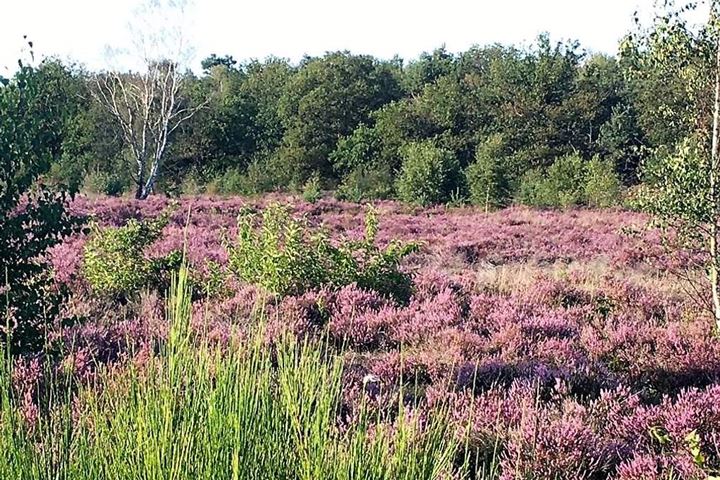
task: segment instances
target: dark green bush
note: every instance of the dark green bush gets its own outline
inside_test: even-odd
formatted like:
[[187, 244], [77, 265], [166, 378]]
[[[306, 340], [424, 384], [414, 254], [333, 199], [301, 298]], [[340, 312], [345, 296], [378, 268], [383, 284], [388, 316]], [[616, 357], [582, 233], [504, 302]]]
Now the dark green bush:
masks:
[[71, 158], [63, 157], [52, 164], [50, 169], [45, 177], [50, 182], [55, 185], [62, 185], [67, 187], [70, 191], [77, 192], [82, 188], [86, 174], [83, 163]]
[[341, 138], [338, 142], [336, 148], [330, 155], [329, 159], [333, 166], [334, 171], [341, 176], [345, 176], [359, 169], [376, 163], [382, 149], [382, 138], [375, 128], [371, 128], [362, 124], [355, 129], [351, 135]]
[[342, 182], [336, 192], [336, 196], [340, 199], [358, 203], [374, 200], [382, 200], [390, 198], [394, 194], [393, 183], [394, 179], [392, 173], [389, 168], [384, 166], [370, 167], [361, 166], [351, 171], [348, 175], [343, 178]]
[[198, 169], [194, 168], [188, 171], [178, 182], [177, 190], [178, 194], [187, 195], [197, 195], [205, 193], [206, 189], [210, 183]]
[[536, 168], [527, 171], [522, 175], [516, 197], [517, 201], [523, 205], [532, 206], [549, 206], [550, 196], [548, 189], [549, 188], [545, 173], [542, 169]]
[[275, 165], [272, 159], [261, 159], [252, 160], [245, 171], [245, 194], [258, 194], [272, 191], [282, 185], [278, 180], [278, 176], [274, 171]]
[[324, 286], [337, 287], [355, 283], [362, 288], [371, 289], [400, 301], [406, 301], [411, 293], [412, 285], [410, 277], [399, 269], [400, 261], [419, 247], [413, 243], [392, 242], [383, 250], [376, 245], [378, 221], [374, 210], [370, 210], [366, 217], [366, 235], [361, 241], [342, 240], [335, 246], [324, 231], [312, 231], [304, 221], [292, 218], [287, 208], [280, 205], [271, 205], [263, 211], [259, 225], [254, 214], [244, 214], [239, 219], [237, 241], [227, 246], [230, 270], [244, 281], [261, 286], [270, 292], [281, 296], [300, 294], [306, 291]]
[[518, 200], [525, 205], [541, 207], [556, 207], [565, 208], [576, 205], [584, 204], [585, 172], [585, 164], [579, 155], [573, 154], [558, 158], [547, 170], [537, 169], [529, 170], [523, 175], [518, 192]]
[[215, 179], [213, 187], [216, 192], [223, 195], [231, 195], [246, 194], [248, 190], [247, 183], [244, 172], [237, 168], [233, 168], [227, 170], [221, 175]]
[[470, 203], [483, 207], [487, 210], [502, 207], [508, 204], [510, 196], [510, 186], [503, 155], [504, 143], [501, 136], [497, 135], [491, 137], [477, 147], [475, 161], [466, 168], [465, 173]]
[[80, 230], [81, 221], [71, 216], [66, 208], [67, 194], [63, 191], [50, 188], [37, 181], [49, 172], [51, 165], [60, 155], [66, 108], [61, 104], [56, 103], [46, 90], [48, 86], [37, 70], [20, 64], [18, 71], [12, 80], [0, 78], [0, 315], [1, 320], [0, 340], [11, 353], [37, 352], [45, 346], [47, 329], [45, 325], [58, 319], [62, 298], [53, 282], [51, 269], [46, 260], [46, 253], [49, 248], [60, 243], [64, 237]]
[[557, 159], [547, 170], [547, 178], [552, 204], [564, 208], [582, 204], [584, 195], [583, 189], [585, 181], [585, 166], [582, 158], [577, 154], [571, 154]]
[[460, 166], [455, 156], [451, 151], [436, 147], [432, 141], [408, 143], [401, 150], [401, 155], [403, 159], [402, 169], [396, 183], [396, 187], [398, 198], [403, 201], [423, 206], [448, 202], [460, 186]]
[[207, 184], [206, 192], [227, 195], [256, 195], [271, 191], [278, 186], [277, 181], [273, 174], [272, 170], [274, 167], [264, 160], [254, 160], [245, 169], [237, 168], [230, 168]]
[[140, 221], [132, 219], [125, 226], [101, 228], [94, 224], [91, 236], [84, 247], [82, 269], [83, 274], [94, 293], [115, 298], [128, 298], [136, 294], [143, 288], [166, 288], [171, 272], [177, 269], [182, 261], [182, 252], [174, 251], [162, 258], [150, 259], [145, 256], [145, 249], [159, 239], [168, 221], [168, 215], [165, 214], [157, 219]]
[[116, 196], [120, 196], [129, 189], [129, 184], [117, 174], [100, 171], [86, 173], [83, 183], [82, 190], [86, 192], [101, 195]]

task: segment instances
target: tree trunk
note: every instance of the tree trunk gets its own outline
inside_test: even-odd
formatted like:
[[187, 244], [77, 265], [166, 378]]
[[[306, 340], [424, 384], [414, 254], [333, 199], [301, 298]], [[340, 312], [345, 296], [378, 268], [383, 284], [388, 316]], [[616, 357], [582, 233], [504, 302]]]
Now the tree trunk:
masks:
[[146, 195], [144, 195], [144, 187], [145, 183], [144, 178], [144, 168], [139, 166], [138, 169], [136, 182], [137, 186], [135, 194], [135, 198], [141, 200], [146, 198]]
[[[715, 326], [718, 334], [720, 334], [720, 281], [719, 277], [720, 261], [718, 254], [718, 245], [720, 230], [720, 209], [718, 204], [717, 179], [720, 142], [720, 34], [716, 33], [717, 38], [716, 49], [715, 92], [712, 135], [711, 160], [709, 171], [710, 197], [712, 207], [710, 231], [710, 279], [712, 292]], [[717, 4], [713, 2], [710, 21], [714, 24], [717, 20], [716, 12]]]

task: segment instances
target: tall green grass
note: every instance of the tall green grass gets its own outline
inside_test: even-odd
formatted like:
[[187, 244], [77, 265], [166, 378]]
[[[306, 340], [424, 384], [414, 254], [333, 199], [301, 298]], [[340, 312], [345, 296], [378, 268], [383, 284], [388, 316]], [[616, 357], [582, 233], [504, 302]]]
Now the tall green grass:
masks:
[[289, 479], [308, 480], [331, 479], [432, 479], [449, 478], [460, 449], [441, 409], [421, 422], [400, 404], [394, 420], [378, 418], [362, 408], [351, 426], [339, 426], [342, 362], [318, 341], [299, 342], [290, 338], [269, 349], [259, 333], [241, 349], [223, 350], [195, 338], [190, 331], [190, 296], [187, 285], [187, 272], [183, 269], [173, 282], [168, 302], [169, 338], [158, 353], [139, 366], [131, 362], [123, 368], [103, 371], [93, 385], [49, 388], [38, 422], [31, 429], [19, 414], [20, 400], [12, 395], [10, 360], [3, 361], [0, 373], [0, 479], [145, 479], [149, 480], [200, 479]]

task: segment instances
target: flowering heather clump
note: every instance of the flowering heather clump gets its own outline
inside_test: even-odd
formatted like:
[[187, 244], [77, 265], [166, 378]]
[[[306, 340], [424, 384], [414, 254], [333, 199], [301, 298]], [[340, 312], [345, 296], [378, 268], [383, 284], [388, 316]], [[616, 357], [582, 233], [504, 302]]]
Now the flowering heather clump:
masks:
[[[720, 347], [706, 314], [684, 294], [672, 272], [682, 258], [693, 260], [694, 254], [666, 255], [656, 232], [641, 230], [647, 218], [631, 212], [579, 210], [562, 212], [510, 208], [496, 212], [438, 207], [415, 210], [393, 202], [376, 202], [380, 218], [377, 242], [382, 248], [394, 240], [422, 242], [421, 250], [406, 258], [400, 269], [412, 275], [413, 286], [410, 300], [404, 303], [353, 284], [337, 288], [314, 288], [299, 295], [275, 296], [238, 280], [217, 275], [229, 261], [223, 239], [235, 237], [239, 213], [258, 212], [274, 202], [289, 202], [292, 215], [303, 215], [313, 227], [324, 226], [332, 239], [362, 239], [364, 207], [325, 198], [312, 204], [290, 197], [274, 195], [256, 199], [199, 197], [183, 199], [173, 213], [162, 237], [144, 253], [151, 259], [185, 247], [200, 290], [215, 281], [193, 304], [192, 341], [235, 349], [247, 347], [247, 333], [261, 327], [266, 348], [272, 349], [289, 334], [300, 340], [319, 339], [344, 359], [338, 426], [358, 422], [362, 407], [392, 418], [401, 403], [423, 419], [446, 407], [456, 435], [465, 442], [470, 466], [486, 478], [584, 479], [704, 479], [720, 470]], [[51, 251], [56, 281], [72, 290], [64, 315], [78, 320], [75, 325], [60, 328], [50, 337], [62, 353], [57, 363], [81, 379], [90, 379], [98, 366], [142, 362], [167, 337], [163, 292], [146, 292], [124, 304], [89, 296], [78, 263], [86, 237], [76, 236]], [[159, 196], [145, 201], [80, 197], [71, 205], [74, 212], [91, 215], [102, 225], [120, 226], [130, 219], [158, 218], [171, 202]], [[20, 362], [14, 380], [27, 420], [37, 416], [40, 359]]]
[[339, 344], [343, 344], [357, 350], [374, 349], [389, 346], [389, 335], [397, 311], [395, 307], [388, 305], [387, 301], [374, 292], [363, 291], [354, 285], [350, 285], [343, 288], [334, 295], [328, 307], [332, 312], [328, 324], [328, 334]]

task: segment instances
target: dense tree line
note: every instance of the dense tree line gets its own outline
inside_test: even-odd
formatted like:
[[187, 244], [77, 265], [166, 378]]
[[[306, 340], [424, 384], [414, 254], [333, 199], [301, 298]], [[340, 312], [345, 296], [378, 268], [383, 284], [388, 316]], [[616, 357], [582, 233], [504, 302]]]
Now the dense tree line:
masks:
[[[687, 135], [685, 123], [662, 120], [673, 112], [691, 107], [680, 78], [670, 77], [643, 60], [653, 47], [626, 39], [617, 57], [587, 53], [575, 42], [553, 43], [543, 35], [529, 48], [493, 45], [454, 54], [440, 48], [407, 63], [398, 58], [387, 60], [335, 51], [320, 57], [307, 57], [295, 65], [279, 57], [240, 63], [231, 57], [212, 55], [204, 60], [202, 75], [185, 74], [182, 101], [202, 108], [173, 133], [157, 188], [170, 194], [207, 192], [248, 194], [277, 189], [300, 191], [309, 187], [333, 190], [350, 200], [397, 197], [416, 203], [463, 201], [494, 207], [519, 199], [535, 204], [572, 203], [599, 203], [584, 192], [605, 188], [586, 184], [592, 176], [612, 175], [607, 188], [635, 185], [640, 179], [638, 165], [661, 147], [675, 144]], [[48, 92], [59, 102], [72, 103], [60, 155], [49, 175], [54, 181], [90, 191], [116, 195], [132, 189], [131, 167], [122, 133], [93, 94], [99, 74], [48, 60], [39, 69], [49, 79]], [[570, 189], [568, 194], [547, 193], [559, 189]]]

